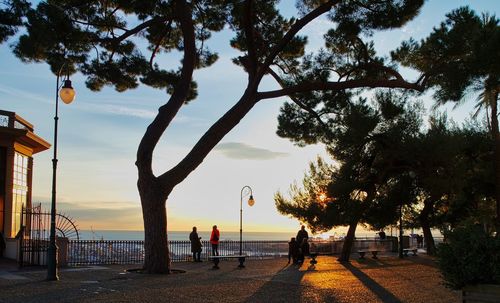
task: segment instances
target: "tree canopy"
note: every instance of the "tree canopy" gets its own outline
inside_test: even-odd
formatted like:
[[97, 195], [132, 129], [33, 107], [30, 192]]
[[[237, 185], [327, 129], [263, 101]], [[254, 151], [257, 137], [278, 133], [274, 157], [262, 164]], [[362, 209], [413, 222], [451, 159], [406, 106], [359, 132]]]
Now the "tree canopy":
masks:
[[485, 109], [491, 135], [495, 142], [495, 174], [497, 231], [500, 227], [500, 135], [498, 117], [498, 102], [500, 90], [500, 54], [498, 50], [500, 46], [500, 21], [497, 17], [485, 13], [481, 17], [466, 6], [455, 10], [446, 15], [446, 20], [427, 37], [419, 42], [412, 39], [403, 43], [400, 48], [392, 53], [392, 58], [404, 65], [422, 72], [421, 83], [424, 87], [434, 89], [434, 96], [438, 105], [451, 101], [459, 103], [466, 100], [465, 96], [471, 93], [478, 93], [478, 99], [476, 117], [481, 109]]
[[[309, 172], [304, 176], [302, 188], [295, 184], [291, 186], [289, 199], [279, 192], [275, 196], [276, 207], [280, 213], [294, 217], [307, 224], [314, 232], [323, 232], [339, 226], [350, 226], [349, 231], [359, 223], [368, 225], [375, 231], [396, 223], [404, 206], [404, 227], [421, 227], [424, 233], [428, 254], [434, 254], [434, 244], [431, 228], [448, 229], [463, 220], [473, 218], [491, 226], [491, 212], [493, 188], [491, 178], [493, 171], [491, 166], [492, 144], [484, 128], [469, 123], [461, 128], [449, 122], [445, 115], [435, 114], [430, 117], [428, 129], [423, 129], [423, 109], [419, 103], [395, 92], [377, 93], [372, 106], [363, 99], [352, 99], [346, 102], [343, 108], [335, 107], [333, 111], [322, 108], [331, 121], [322, 122], [307, 111], [291, 104], [285, 104], [282, 108], [278, 133], [298, 144], [324, 143], [336, 165], [330, 166], [319, 160], [315, 163], [311, 163]], [[314, 127], [304, 128], [301, 121], [309, 118], [315, 120]], [[348, 260], [348, 252], [343, 253], [343, 259]], [[346, 241], [350, 241], [349, 236], [354, 236], [354, 232], [349, 233]], [[359, 199], [359, 192], [364, 192], [363, 199]]]
[[[363, 98], [349, 100], [341, 110], [336, 107], [329, 114], [330, 124], [307, 130], [299, 127], [300, 119], [286, 119], [287, 125], [280, 124], [279, 134], [297, 140], [300, 145], [315, 138], [324, 142], [337, 166], [328, 168], [321, 160], [315, 165], [311, 164], [310, 172], [304, 178], [302, 190], [295, 185], [291, 186], [290, 199], [286, 199], [282, 194], [276, 193], [275, 200], [278, 211], [306, 222], [313, 231], [326, 231], [337, 226], [350, 226], [342, 254], [341, 260], [348, 260], [356, 226], [360, 223], [369, 225], [376, 229], [382, 228], [395, 222], [398, 217], [398, 209], [403, 205], [415, 203], [414, 192], [411, 184], [413, 180], [409, 173], [413, 159], [411, 155], [412, 142], [417, 137], [421, 127], [421, 109], [419, 104], [408, 104], [402, 95], [391, 92], [381, 92], [376, 95], [372, 106]], [[309, 116], [308, 112], [285, 105], [282, 109], [281, 116], [285, 115], [297, 117]], [[308, 139], [302, 139], [304, 131], [308, 131]], [[318, 199], [324, 192], [327, 198]], [[324, 171], [330, 169], [329, 177]]]

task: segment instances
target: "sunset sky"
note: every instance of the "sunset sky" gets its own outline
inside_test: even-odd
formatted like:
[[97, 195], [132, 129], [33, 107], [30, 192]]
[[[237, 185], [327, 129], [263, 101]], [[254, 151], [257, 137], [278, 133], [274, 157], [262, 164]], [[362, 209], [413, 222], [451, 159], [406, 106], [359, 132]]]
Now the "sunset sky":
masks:
[[[157, 110], [168, 98], [165, 92], [144, 86], [120, 94], [109, 87], [100, 92], [92, 92], [85, 87], [85, 78], [78, 74], [71, 77], [77, 96], [71, 105], [61, 104], [59, 113], [58, 182], [58, 209], [75, 219], [80, 229], [142, 230], [143, 226], [139, 197], [136, 186], [137, 172], [134, 164], [136, 149], [144, 131], [155, 115]], [[323, 146], [297, 147], [275, 134], [279, 109], [285, 99], [261, 101], [221, 142], [186, 180], [176, 187], [167, 202], [168, 228], [172, 230], [190, 230], [194, 224], [202, 231], [209, 230], [214, 223], [222, 230], [235, 231], [239, 230], [239, 213], [240, 189], [247, 184], [252, 187], [256, 204], [251, 208], [245, 204], [243, 211], [244, 231], [297, 231], [300, 222], [278, 214], [274, 205], [273, 194], [277, 191], [287, 192], [289, 185], [295, 180], [300, 182], [309, 162], [319, 155], [326, 155]], [[215, 35], [209, 42], [211, 49], [217, 51], [220, 58], [212, 67], [195, 71], [194, 77], [199, 87], [199, 97], [182, 109], [156, 148], [154, 156], [154, 172], [160, 174], [182, 159], [203, 133], [231, 106], [239, 99], [246, 83], [246, 74], [238, 67], [232, 64], [231, 59], [241, 54], [228, 46], [232, 32], [225, 31]], [[35, 133], [53, 143], [53, 124], [56, 78], [45, 64], [25, 64], [11, 54], [12, 39], [0, 46], [0, 109], [15, 112], [35, 125]], [[445, 18], [445, 14], [460, 6], [468, 5], [477, 12], [488, 12], [499, 15], [500, 6], [497, 0], [458, 1], [454, 0], [428, 0], [418, 17], [401, 29], [376, 34], [373, 38], [378, 52], [385, 55], [408, 38], [422, 39]], [[34, 156], [33, 202], [49, 202], [51, 193], [52, 149]], [[324, 20], [319, 20], [300, 32], [309, 36], [308, 52], [323, 46], [322, 36], [330, 25]], [[449, 116], [460, 122], [468, 116], [469, 106], [450, 112]], [[284, 1], [281, 6], [287, 16], [294, 12], [293, 1]], [[276, 84], [268, 78], [260, 89], [276, 88]], [[413, 81], [416, 74], [408, 72], [404, 74]], [[431, 104], [429, 96], [422, 96], [427, 105]], [[172, 65], [165, 58], [158, 63]]]

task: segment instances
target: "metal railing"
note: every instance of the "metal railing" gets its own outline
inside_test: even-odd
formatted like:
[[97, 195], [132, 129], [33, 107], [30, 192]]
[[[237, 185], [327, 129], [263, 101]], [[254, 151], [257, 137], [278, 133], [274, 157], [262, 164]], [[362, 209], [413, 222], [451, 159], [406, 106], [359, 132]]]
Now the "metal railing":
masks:
[[[67, 250], [67, 264], [71, 266], [80, 265], [117, 264], [139, 264], [144, 262], [144, 241], [123, 241], [89, 240], [73, 241], [69, 240]], [[288, 241], [243, 241], [242, 246], [242, 253], [248, 255], [248, 259], [258, 259], [284, 257], [288, 254]], [[169, 241], [169, 245], [170, 255], [172, 262], [192, 261], [191, 245], [189, 241]], [[390, 240], [368, 239], [354, 240], [353, 250], [375, 248], [378, 250], [393, 251], [394, 247], [394, 242]], [[315, 252], [337, 254], [341, 252], [343, 244], [343, 240], [337, 240], [333, 241], [310, 241], [310, 251]], [[220, 255], [235, 255], [239, 254], [239, 241], [220, 241], [218, 250]], [[207, 241], [202, 241], [203, 248], [201, 256], [206, 261], [212, 253], [211, 244]]]
[[[82, 240], [78, 241], [68, 241], [67, 254], [68, 257], [67, 264], [71, 266], [80, 265], [115, 264], [138, 264], [144, 262], [144, 241], [133, 241]], [[288, 243], [285, 241], [244, 241], [242, 244], [244, 254], [248, 255], [250, 259], [272, 258], [282, 256], [288, 254]], [[170, 255], [172, 262], [192, 261], [191, 245], [190, 241], [169, 241], [169, 245]], [[221, 241], [218, 249], [220, 255], [233, 255], [239, 253], [239, 241]], [[201, 256], [206, 261], [212, 253], [211, 244], [207, 241], [202, 241], [203, 248]]]
[[68, 241], [68, 265], [86, 265], [109, 264], [138, 264], [143, 262], [144, 258], [144, 241], [137, 241], [101, 240], [97, 241], [93, 240], [81, 240], [79, 241]]

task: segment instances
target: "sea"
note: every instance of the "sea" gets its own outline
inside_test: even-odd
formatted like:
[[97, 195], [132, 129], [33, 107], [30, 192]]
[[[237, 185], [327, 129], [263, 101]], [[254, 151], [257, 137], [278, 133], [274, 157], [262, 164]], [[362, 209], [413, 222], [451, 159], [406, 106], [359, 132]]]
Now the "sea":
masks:
[[[79, 236], [80, 240], [144, 240], [144, 231], [114, 230], [79, 230]], [[246, 232], [244, 231], [242, 235], [243, 241], [289, 241], [291, 237], [295, 237], [297, 232]], [[191, 231], [168, 231], [168, 239], [171, 241], [189, 240], [189, 235]], [[240, 236], [239, 231], [226, 231], [220, 230], [220, 236], [221, 240], [228, 240], [239, 241]], [[346, 233], [327, 233], [329, 234], [316, 235], [313, 237], [317, 237], [327, 239], [332, 236], [336, 238], [342, 237]], [[362, 233], [356, 232], [356, 238], [372, 238], [376, 236], [376, 232]], [[211, 231], [198, 231], [199, 236], [204, 240], [209, 240]]]
[[[79, 230], [79, 234], [80, 240], [144, 240], [144, 231], [107, 230]], [[243, 241], [255, 241], [259, 240], [264, 241], [287, 241], [296, 234], [283, 232], [243, 232], [242, 237]], [[168, 231], [168, 239], [172, 241], [189, 240], [189, 235], [191, 231]], [[239, 241], [239, 232], [228, 232], [220, 231], [220, 240], [230, 240]], [[211, 231], [199, 231], [198, 234], [204, 240], [209, 240]]]

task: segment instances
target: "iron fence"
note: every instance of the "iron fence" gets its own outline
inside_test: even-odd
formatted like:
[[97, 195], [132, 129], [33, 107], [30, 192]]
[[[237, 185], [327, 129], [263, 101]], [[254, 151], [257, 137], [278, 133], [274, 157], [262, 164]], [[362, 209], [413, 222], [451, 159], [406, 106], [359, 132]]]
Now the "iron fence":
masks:
[[47, 252], [49, 241], [50, 214], [42, 210], [41, 206], [39, 205], [32, 208], [25, 208], [23, 205], [20, 223], [21, 227], [16, 237], [19, 241], [18, 260], [20, 268], [21, 267], [29, 265], [42, 265], [46, 264]]
[[[94, 241], [96, 240], [81, 240], [77, 241], [68, 241], [67, 253], [67, 264], [71, 266], [78, 265], [116, 264], [138, 264], [143, 262], [144, 258], [144, 241], [104, 240]], [[65, 249], [61, 247], [58, 249]]]
[[[67, 250], [67, 264], [71, 266], [80, 265], [117, 264], [141, 264], [144, 260], [144, 241], [125, 241], [87, 240], [73, 241], [69, 240]], [[249, 259], [254, 259], [275, 258], [287, 256], [288, 252], [288, 241], [242, 241], [242, 253], [248, 256]], [[189, 241], [169, 241], [169, 249], [172, 262], [192, 261], [191, 245]], [[363, 240], [355, 240], [353, 244], [353, 250], [375, 248], [382, 251], [394, 251], [395, 248], [393, 240], [361, 239]], [[337, 254], [341, 252], [343, 244], [343, 240], [337, 240], [333, 241], [310, 241], [310, 251], [315, 252]], [[239, 241], [220, 241], [218, 250], [220, 255], [234, 255], [239, 254]], [[206, 240], [202, 242], [203, 248], [201, 256], [206, 262], [212, 253], [211, 244]]]
[[[47, 265], [47, 253], [50, 241], [50, 233], [51, 213], [42, 209], [41, 203], [31, 208], [25, 208], [23, 205], [20, 221], [20, 228], [16, 237], [19, 246], [17, 259], [20, 267], [35, 265]], [[56, 213], [56, 236], [57, 246], [60, 239], [79, 239], [79, 235], [76, 226], [69, 217], [62, 214]], [[61, 255], [57, 258], [62, 259]]]
[[[67, 264], [71, 266], [80, 265], [119, 264], [141, 264], [144, 260], [144, 241], [129, 241], [85, 240], [73, 241], [69, 240], [67, 246]], [[244, 241], [242, 244], [242, 253], [248, 255], [248, 258], [253, 259], [271, 258], [283, 256], [288, 253], [288, 243], [285, 241]], [[169, 245], [170, 255], [172, 262], [192, 261], [191, 245], [190, 241], [169, 241]], [[239, 241], [220, 241], [218, 250], [220, 255], [233, 255], [239, 253]], [[202, 241], [203, 248], [202, 253], [202, 259], [207, 260], [212, 253], [211, 244], [207, 241]]]

